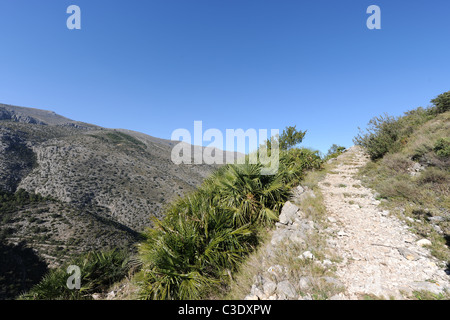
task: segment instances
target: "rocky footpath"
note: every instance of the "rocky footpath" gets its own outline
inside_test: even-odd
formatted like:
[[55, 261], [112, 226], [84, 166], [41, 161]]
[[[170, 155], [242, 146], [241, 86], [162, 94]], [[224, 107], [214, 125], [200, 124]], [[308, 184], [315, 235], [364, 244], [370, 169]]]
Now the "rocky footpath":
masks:
[[[445, 268], [445, 263], [431, 256], [429, 247], [432, 243], [427, 239], [420, 239], [410, 231], [408, 226], [386, 210], [381, 209], [373, 191], [362, 186], [361, 182], [355, 176], [359, 168], [370, 161], [360, 148], [353, 147], [329, 163], [332, 168], [318, 185], [326, 210], [325, 221], [312, 221], [297, 205], [316, 195], [312, 190], [301, 186], [297, 187], [291, 200], [287, 202], [283, 208], [270, 241], [264, 248], [263, 271], [254, 276], [252, 289], [245, 299], [250, 300], [274, 300], [295, 299], [306, 300], [320, 298], [335, 300], [354, 300], [372, 297], [391, 299], [409, 299], [414, 292], [424, 291], [437, 295], [450, 293], [450, 276]], [[321, 247], [317, 247], [318, 237], [326, 243]], [[292, 263], [273, 263], [281, 258]], [[321, 295], [316, 292], [326, 291], [326, 293]], [[285, 258], [290, 254], [290, 260]]]
[[432, 257], [426, 246], [432, 245], [428, 239], [420, 239], [408, 230], [408, 226], [385, 210], [379, 208], [380, 201], [375, 198], [373, 191], [361, 185], [361, 181], [355, 178], [358, 168], [366, 164], [369, 159], [359, 147], [353, 147], [337, 159], [333, 171], [329, 172], [323, 181], [319, 183], [327, 210], [331, 227], [326, 231], [333, 236], [328, 240], [329, 246], [335, 250], [343, 259], [337, 266], [337, 275], [346, 287], [342, 299], [358, 299], [365, 295], [373, 295], [386, 298], [405, 299], [409, 297], [413, 291], [427, 291], [437, 294], [450, 290], [450, 277], [445, 272], [441, 262]]

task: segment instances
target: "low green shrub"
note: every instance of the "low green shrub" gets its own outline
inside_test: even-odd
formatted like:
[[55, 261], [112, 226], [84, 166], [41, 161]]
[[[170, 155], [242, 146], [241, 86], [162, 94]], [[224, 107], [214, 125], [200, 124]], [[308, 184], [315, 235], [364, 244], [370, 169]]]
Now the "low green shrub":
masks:
[[354, 139], [354, 143], [365, 148], [372, 160], [375, 160], [383, 157], [387, 153], [399, 148], [400, 126], [398, 121], [396, 118], [386, 115], [372, 118], [368, 125], [367, 133], [360, 132]]
[[[106, 252], [91, 252], [73, 260], [65, 266], [49, 271], [39, 283], [34, 286], [26, 293], [21, 296], [20, 299], [27, 300], [90, 300], [93, 293], [100, 292], [126, 276], [130, 269], [129, 262], [130, 258], [127, 252], [122, 250], [114, 250]], [[79, 266], [81, 273], [81, 289], [69, 289], [66, 282], [71, 275], [66, 272], [69, 265]]]
[[445, 137], [437, 140], [435, 144], [433, 149], [437, 156], [441, 157], [442, 158], [446, 158], [450, 157], [450, 138], [446, 137]]

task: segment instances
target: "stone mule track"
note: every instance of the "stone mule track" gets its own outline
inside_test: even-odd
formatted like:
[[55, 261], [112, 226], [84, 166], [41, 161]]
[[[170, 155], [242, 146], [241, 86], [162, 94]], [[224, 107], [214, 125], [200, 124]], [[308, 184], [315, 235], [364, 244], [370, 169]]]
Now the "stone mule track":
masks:
[[445, 290], [450, 291], [449, 277], [439, 263], [423, 245], [427, 240], [419, 239], [408, 230], [408, 226], [387, 211], [379, 208], [380, 201], [374, 198], [373, 191], [362, 186], [361, 181], [354, 177], [359, 168], [365, 165], [369, 160], [359, 147], [353, 147], [333, 161], [333, 168], [319, 184], [324, 200], [329, 220], [332, 224], [333, 235], [328, 242], [342, 258], [342, 262], [338, 263], [336, 274], [346, 289], [344, 293], [340, 294], [342, 299], [360, 299], [365, 295], [373, 295], [386, 298], [405, 299], [414, 291], [427, 291], [438, 294]]

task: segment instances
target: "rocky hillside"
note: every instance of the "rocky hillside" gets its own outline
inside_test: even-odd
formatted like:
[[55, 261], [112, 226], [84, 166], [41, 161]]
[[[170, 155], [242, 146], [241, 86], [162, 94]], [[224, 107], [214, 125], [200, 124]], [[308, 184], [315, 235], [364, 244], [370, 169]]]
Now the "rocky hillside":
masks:
[[71, 120], [48, 111], [0, 104], [0, 188], [1, 192], [0, 235], [9, 245], [26, 244], [37, 250], [39, 256], [51, 265], [57, 265], [70, 256], [84, 251], [114, 247], [132, 246], [144, 228], [151, 225], [150, 216], [159, 217], [164, 203], [195, 188], [215, 167], [206, 165], [175, 165], [169, 160], [174, 142], [127, 130], [114, 130]]

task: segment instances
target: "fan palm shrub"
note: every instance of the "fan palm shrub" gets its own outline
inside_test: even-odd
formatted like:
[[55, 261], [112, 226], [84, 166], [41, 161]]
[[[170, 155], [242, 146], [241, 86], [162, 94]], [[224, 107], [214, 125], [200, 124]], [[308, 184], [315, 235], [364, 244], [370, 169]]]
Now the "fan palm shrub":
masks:
[[[92, 299], [92, 294], [104, 290], [117, 281], [123, 278], [127, 275], [130, 268], [129, 261], [129, 253], [124, 250], [114, 250], [106, 252], [90, 252], [73, 260], [65, 266], [49, 271], [40, 282], [31, 288], [31, 290], [21, 296], [20, 299], [29, 300], [88, 300]], [[70, 276], [67, 272], [68, 265], [74, 265], [79, 267], [81, 272], [81, 289], [69, 289], [67, 285], [67, 281]]]
[[304, 176], [304, 175], [307, 170], [316, 170], [321, 169], [323, 164], [323, 160], [320, 156], [319, 151], [312, 150], [305, 148], [301, 148], [297, 149], [292, 149], [288, 151], [281, 153], [280, 158], [280, 166], [278, 175], [282, 178], [283, 181], [289, 188], [300, 183]]
[[232, 217], [233, 212], [222, 207], [211, 205], [212, 200], [205, 191], [201, 190], [178, 201], [170, 207], [164, 220], [155, 222], [155, 227], [145, 233], [147, 239], [140, 247], [140, 256], [144, 263], [142, 297], [146, 299], [195, 299], [210, 288], [223, 274], [224, 270], [234, 269], [244, 254], [249, 251], [252, 233], [245, 225], [239, 228], [235, 228]]
[[290, 187], [301, 179], [303, 170], [315, 167], [319, 168], [321, 164], [320, 156], [315, 152], [307, 149], [284, 151], [280, 161], [280, 170], [274, 175], [262, 175], [263, 164], [250, 164], [247, 158], [246, 164], [226, 165], [215, 171], [196, 192], [179, 199], [167, 208], [163, 221], [155, 220], [154, 227], [145, 232], [146, 240], [140, 246], [140, 255], [143, 265], [143, 269], [140, 275], [141, 287], [141, 297], [145, 299], [175, 299], [188, 300], [201, 298], [214, 286], [223, 282], [230, 273], [236, 270], [242, 260], [257, 244], [257, 234], [262, 227], [271, 225], [278, 220], [279, 212], [290, 195]]
[[280, 174], [272, 175], [262, 175], [260, 170], [264, 167], [260, 164], [251, 164], [248, 163], [240, 165], [230, 165], [213, 175], [207, 185], [210, 191], [214, 196], [214, 201], [219, 205], [232, 211], [233, 215], [233, 221], [236, 227], [242, 226], [247, 224], [254, 225], [265, 225], [278, 219], [278, 213], [284, 203], [289, 195], [289, 191]]

